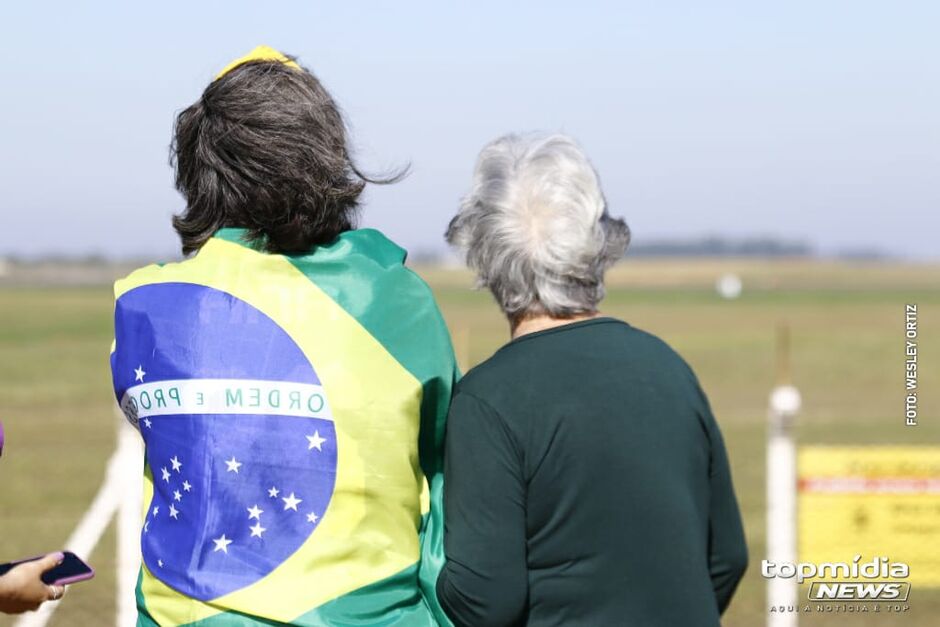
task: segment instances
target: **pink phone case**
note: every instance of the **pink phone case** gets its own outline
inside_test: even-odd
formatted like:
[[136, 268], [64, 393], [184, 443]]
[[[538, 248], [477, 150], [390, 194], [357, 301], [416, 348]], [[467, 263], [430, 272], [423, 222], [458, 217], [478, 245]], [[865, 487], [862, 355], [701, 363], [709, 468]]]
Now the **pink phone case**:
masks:
[[[66, 585], [94, 578], [95, 572], [93, 568], [72, 553], [71, 555], [89, 570], [85, 572], [55, 580], [46, 585]], [[19, 560], [10, 564], [12, 566], [37, 560], [45, 556], [45, 554], [41, 554], [30, 558]], [[67, 552], [63, 551], [63, 555]]]
[[95, 573], [94, 569], [73, 553], [69, 552], [63, 551], [63, 555], [66, 556], [65, 559], [71, 559], [76, 560], [89, 570], [88, 571], [74, 575], [63, 577], [52, 582], [51, 585], [66, 585], [82, 581], [88, 580], [94, 577]]
[[56, 580], [50, 585], [66, 585], [91, 579], [94, 577], [95, 573], [93, 568], [89, 566], [89, 572], [84, 573]]

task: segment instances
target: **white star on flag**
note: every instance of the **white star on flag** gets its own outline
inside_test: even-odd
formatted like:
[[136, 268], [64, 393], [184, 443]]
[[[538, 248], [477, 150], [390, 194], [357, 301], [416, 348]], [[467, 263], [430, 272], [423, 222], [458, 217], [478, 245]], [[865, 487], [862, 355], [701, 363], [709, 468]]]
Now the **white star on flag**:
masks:
[[143, 421], [144, 425], [148, 428], [152, 428], [152, 423], [149, 418], [145, 418]]
[[276, 498], [280, 492], [276, 487], [272, 486], [268, 491], [269, 497], [274, 498]]
[[161, 468], [162, 477], [164, 481], [169, 482], [170, 476], [170, 474], [168, 470], [164, 467]]
[[305, 436], [309, 442], [308, 450], [317, 449], [318, 451], [322, 451], [322, 444], [327, 440], [320, 436], [318, 431], [314, 431], [316, 432], [311, 436]]
[[251, 532], [251, 537], [257, 537], [261, 538], [263, 533], [267, 529], [260, 525], [260, 521], [253, 526], [249, 528]]
[[162, 560], [158, 560], [158, 566], [162, 568], [164, 565], [163, 561]]
[[252, 506], [254, 507], [247, 508], [249, 515], [249, 520], [253, 518], [257, 519], [260, 523], [260, 514], [262, 514], [264, 510], [259, 509], [257, 505]]
[[295, 495], [292, 491], [288, 497], [282, 498], [285, 504], [284, 507], [284, 511], [291, 509], [296, 512], [297, 510], [297, 505], [303, 501], [295, 497]]
[[232, 540], [226, 538], [225, 534], [222, 534], [220, 538], [215, 539], [211, 540], [215, 543], [215, 546], [213, 552], [221, 551], [227, 554], [227, 549], [228, 545], [232, 543]]
[[149, 532], [149, 525], [150, 521], [149, 519], [145, 521], [144, 526], [144, 531], [145, 533]]
[[313, 512], [311, 512], [307, 514], [307, 521], [311, 523], [316, 523], [319, 517]]
[[188, 492], [191, 491], [192, 486], [190, 485], [188, 481], [184, 481], [183, 483], [183, 487], [184, 491]]
[[178, 511], [172, 503], [171, 502], [169, 509], [169, 513], [170, 517], [174, 519], [178, 519], [179, 509]]
[[158, 514], [159, 510], [159, 506], [155, 506], [152, 511], [153, 512], [153, 516], [155, 516]]
[[174, 498], [174, 500], [178, 502], [181, 501], [182, 495], [178, 490], [174, 490], [173, 494]]
[[174, 456], [170, 461], [172, 466], [172, 468], [175, 472], [179, 473], [182, 465], [178, 458], [178, 456]]
[[234, 455], [231, 460], [225, 461], [227, 468], [227, 472], [232, 472], [239, 473], [239, 467], [243, 464], [236, 461]]
[[147, 373], [142, 369], [142, 365], [139, 365], [137, 369], [134, 370], [135, 374], [135, 381], [142, 382], [144, 381], [144, 377]]

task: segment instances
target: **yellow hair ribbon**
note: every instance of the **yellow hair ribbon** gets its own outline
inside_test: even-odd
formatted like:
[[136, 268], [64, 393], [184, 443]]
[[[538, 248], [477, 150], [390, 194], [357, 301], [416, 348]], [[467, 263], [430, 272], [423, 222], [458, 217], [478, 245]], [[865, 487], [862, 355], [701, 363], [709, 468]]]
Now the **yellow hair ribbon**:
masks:
[[280, 52], [268, 46], [261, 45], [255, 48], [246, 55], [231, 62], [220, 71], [213, 80], [217, 80], [236, 68], [248, 62], [261, 61], [279, 62], [289, 67], [300, 70], [302, 69], [298, 64]]

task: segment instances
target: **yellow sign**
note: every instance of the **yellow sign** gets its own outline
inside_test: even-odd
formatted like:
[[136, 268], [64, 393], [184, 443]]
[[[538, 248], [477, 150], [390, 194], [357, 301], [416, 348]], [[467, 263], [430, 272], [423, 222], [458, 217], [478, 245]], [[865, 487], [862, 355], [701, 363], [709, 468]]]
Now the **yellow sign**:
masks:
[[857, 554], [864, 563], [874, 558], [887, 557], [892, 563], [904, 562], [911, 568], [908, 580], [914, 587], [940, 587], [940, 446], [805, 446], [800, 449], [798, 461], [798, 549], [800, 563], [851, 562]]

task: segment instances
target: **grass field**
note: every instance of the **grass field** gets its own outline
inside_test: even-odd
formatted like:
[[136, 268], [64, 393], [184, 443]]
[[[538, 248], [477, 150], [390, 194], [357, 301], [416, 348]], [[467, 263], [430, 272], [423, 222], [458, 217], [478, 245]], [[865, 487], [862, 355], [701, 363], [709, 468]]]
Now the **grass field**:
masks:
[[[784, 323], [791, 329], [793, 377], [805, 400], [798, 427], [798, 440], [809, 443], [940, 443], [940, 267], [791, 261], [635, 260], [613, 269], [603, 311], [663, 337], [685, 356], [699, 374], [726, 437], [753, 562], [723, 623], [733, 627], [759, 627], [768, 615], [758, 563], [764, 554], [764, 445], [767, 396], [774, 382], [774, 329]], [[10, 559], [60, 548], [96, 491], [116, 438], [107, 356], [111, 338], [111, 298], [109, 288], [0, 288], [0, 414], [8, 440], [0, 466], [0, 559]], [[434, 288], [449, 325], [463, 366], [470, 366], [486, 358], [507, 339], [508, 331], [487, 293], [472, 291], [470, 275], [458, 270], [418, 268]], [[109, 533], [91, 559], [99, 574], [93, 582], [75, 586], [54, 619], [53, 625], [111, 625], [114, 610], [113, 533]], [[914, 590], [909, 611], [902, 615], [802, 615], [802, 625], [895, 625], [909, 627], [939, 624], [940, 591]], [[920, 304], [920, 427], [903, 427], [903, 346], [904, 303]], [[716, 276], [733, 269], [743, 277], [746, 292], [737, 301], [722, 301], [711, 288]]]

